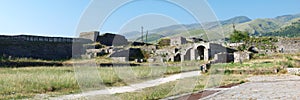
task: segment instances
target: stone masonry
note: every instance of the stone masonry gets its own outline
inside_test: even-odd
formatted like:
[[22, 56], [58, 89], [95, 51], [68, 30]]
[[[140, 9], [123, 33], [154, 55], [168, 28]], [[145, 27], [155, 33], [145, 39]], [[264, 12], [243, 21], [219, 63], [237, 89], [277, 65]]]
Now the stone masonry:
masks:
[[84, 32], [80, 33], [80, 38], [83, 38], [92, 40], [94, 42], [98, 41], [97, 40], [98, 35], [99, 37], [100, 32], [96, 31], [91, 31], [93, 32]]
[[46, 59], [44, 60], [56, 60], [69, 59], [73, 57], [79, 57], [83, 54], [85, 53], [85, 48], [84, 50], [83, 44], [91, 43], [92, 41], [90, 40], [78, 38], [73, 38], [53, 37], [34, 36], [30, 35], [21, 35], [17, 36], [0, 36], [0, 56], [6, 57], [23, 58]]
[[300, 52], [300, 38], [291, 38], [287, 39], [279, 39], [279, 40], [276, 44], [277, 48], [278, 46], [277, 50], [278, 52], [285, 53], [293, 53]]
[[174, 37], [170, 39], [170, 45], [173, 46], [179, 46], [187, 43], [187, 42], [186, 38], [182, 37]]

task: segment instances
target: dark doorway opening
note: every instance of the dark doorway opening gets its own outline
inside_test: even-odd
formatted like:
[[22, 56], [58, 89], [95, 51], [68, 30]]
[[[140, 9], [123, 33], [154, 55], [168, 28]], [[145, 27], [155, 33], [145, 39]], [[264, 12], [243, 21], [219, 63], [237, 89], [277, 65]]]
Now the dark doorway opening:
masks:
[[178, 54], [174, 57], [174, 62], [180, 62], [181, 60], [181, 56], [182, 55]]
[[204, 46], [198, 46], [197, 49], [198, 52], [197, 52], [199, 56], [200, 59], [198, 60], [204, 60], [204, 56], [205, 56], [204, 52], [205, 48]]
[[175, 48], [175, 53], [176, 53], [180, 50], [178, 48]]

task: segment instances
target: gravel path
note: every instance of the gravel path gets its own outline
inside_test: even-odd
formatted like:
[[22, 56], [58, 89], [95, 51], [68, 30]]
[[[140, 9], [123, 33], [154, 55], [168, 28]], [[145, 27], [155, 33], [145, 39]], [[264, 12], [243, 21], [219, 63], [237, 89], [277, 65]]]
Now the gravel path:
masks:
[[92, 91], [79, 94], [75, 94], [67, 95], [59, 97], [54, 98], [50, 98], [50, 100], [69, 100], [78, 99], [86, 97], [101, 95], [106, 95], [119, 93], [132, 92], [140, 90], [145, 88], [157, 86], [168, 82], [174, 81], [180, 79], [197, 76], [200, 75], [200, 71], [194, 71], [190, 72], [186, 72], [178, 74], [167, 76], [169, 77], [161, 78], [144, 82], [143, 83], [133, 84], [129, 86], [117, 87], [110, 88], [103, 90]]
[[299, 76], [287, 75], [282, 75], [280, 76], [255, 76], [248, 79], [250, 82], [245, 83], [227, 90], [224, 90], [208, 97], [202, 99], [207, 100], [300, 100], [300, 78]]

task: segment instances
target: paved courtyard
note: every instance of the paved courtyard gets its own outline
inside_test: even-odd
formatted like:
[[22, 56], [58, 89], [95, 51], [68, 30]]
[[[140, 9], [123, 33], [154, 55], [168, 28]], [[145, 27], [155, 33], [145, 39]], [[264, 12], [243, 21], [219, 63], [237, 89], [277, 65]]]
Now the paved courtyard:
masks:
[[279, 76], [256, 76], [249, 78], [249, 82], [240, 85], [227, 90], [224, 90], [208, 97], [202, 99], [207, 100], [299, 100], [300, 98], [300, 76], [286, 75], [281, 75]]

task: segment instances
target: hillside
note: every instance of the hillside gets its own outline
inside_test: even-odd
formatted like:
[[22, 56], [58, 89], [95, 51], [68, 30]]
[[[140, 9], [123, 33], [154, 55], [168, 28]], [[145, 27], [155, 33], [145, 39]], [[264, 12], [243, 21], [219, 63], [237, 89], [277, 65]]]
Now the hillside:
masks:
[[281, 30], [276, 31], [263, 34], [263, 36], [273, 36], [288, 37], [299, 37], [300, 35], [300, 20], [296, 21], [298, 22], [294, 22], [290, 25], [280, 29]]
[[223, 25], [234, 24], [232, 23], [236, 24], [243, 23], [247, 22], [252, 21], [251, 19], [245, 16], [237, 16], [239, 17], [235, 17], [228, 20], [222, 21], [221, 24]]
[[[154, 34], [149, 34], [148, 37], [147, 41], [146, 41], [146, 37], [144, 37], [144, 40], [145, 42], [150, 43], [157, 42], [158, 39], [165, 37], [165, 36], [159, 34], [153, 33]], [[140, 36], [139, 38], [138, 38], [134, 41], [141, 41], [142, 40]]]
[[[239, 16], [226, 20], [218, 22], [210, 22], [201, 24], [206, 28], [202, 28], [200, 24], [176, 25], [169, 26], [156, 29], [152, 30], [150, 30], [151, 34], [148, 35], [152, 38], [148, 41], [152, 42], [157, 40], [163, 37], [179, 36], [188, 37], [203, 37], [205, 33], [210, 35], [214, 34], [214, 36], [208, 36], [211, 37], [217, 36], [215, 34], [222, 34], [223, 31], [225, 35], [225, 37], [228, 37], [233, 31], [233, 23], [236, 27], [236, 29], [249, 32], [251, 36], [269, 36], [266, 34], [271, 34], [271, 32], [279, 31], [295, 22], [299, 20], [296, 19], [300, 19], [300, 14], [297, 14], [293, 15], [287, 15], [279, 16], [274, 18], [270, 18], [256, 19], [252, 20], [249, 18], [245, 16]], [[136, 32], [129, 32], [123, 35], [132, 40], [140, 39], [140, 35], [131, 35], [134, 34], [139, 34]], [[216, 26], [221, 25], [222, 25], [222, 28]], [[132, 34], [129, 36], [125, 35], [127, 34]], [[154, 34], [156, 35], [151, 35]]]
[[[294, 22], [298, 19], [300, 18], [299, 14], [295, 15], [286, 15], [273, 18], [257, 19], [255, 19], [251, 21], [243, 23], [237, 24], [235, 24], [236, 28], [237, 29], [242, 31], [246, 31], [250, 33], [250, 35], [255, 36], [264, 36], [265, 32], [266, 33], [277, 31], [282, 28], [287, 26]], [[231, 34], [233, 30], [232, 25], [223, 25], [223, 31], [225, 35], [225, 36], [229, 36], [229, 34]], [[210, 29], [215, 31], [219, 31], [221, 30], [215, 29]]]

